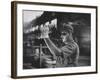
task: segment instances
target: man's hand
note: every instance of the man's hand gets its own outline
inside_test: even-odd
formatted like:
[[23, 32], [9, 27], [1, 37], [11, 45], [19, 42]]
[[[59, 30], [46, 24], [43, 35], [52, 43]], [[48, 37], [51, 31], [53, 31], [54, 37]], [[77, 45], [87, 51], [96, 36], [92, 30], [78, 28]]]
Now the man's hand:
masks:
[[43, 25], [45, 26], [41, 25], [40, 28], [41, 34], [41, 38], [49, 38], [49, 29], [48, 25]]

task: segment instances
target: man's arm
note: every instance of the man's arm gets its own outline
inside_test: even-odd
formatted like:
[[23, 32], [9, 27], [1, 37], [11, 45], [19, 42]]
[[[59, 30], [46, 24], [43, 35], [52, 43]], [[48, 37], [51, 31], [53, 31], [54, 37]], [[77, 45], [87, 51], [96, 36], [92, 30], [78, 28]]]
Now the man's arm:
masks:
[[56, 47], [56, 45], [49, 39], [51, 38], [44, 38], [46, 44], [50, 51], [51, 51], [52, 55], [61, 55], [61, 51], [60, 48]]
[[55, 44], [50, 40], [49, 35], [49, 27], [47, 25], [43, 25], [45, 26], [40, 27], [41, 34], [41, 38], [44, 39], [45, 42], [51, 53], [51, 56], [52, 54], [55, 58], [57, 56], [55, 55], [60, 55], [61, 51], [59, 48], [57, 48]]
[[51, 56], [52, 54], [55, 58], [57, 55], [62, 55], [64, 53], [68, 54], [72, 54], [72, 51], [73, 47], [71, 46], [67, 46], [63, 48], [59, 48], [50, 40], [49, 35], [49, 30], [48, 26], [43, 25], [45, 26], [41, 27], [40, 26], [41, 34], [41, 38], [44, 39], [45, 42], [51, 53]]

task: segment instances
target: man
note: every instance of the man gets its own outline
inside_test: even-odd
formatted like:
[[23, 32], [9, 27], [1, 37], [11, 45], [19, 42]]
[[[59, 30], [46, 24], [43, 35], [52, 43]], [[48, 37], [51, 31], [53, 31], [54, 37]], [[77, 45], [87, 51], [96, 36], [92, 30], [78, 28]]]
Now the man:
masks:
[[[63, 23], [61, 27], [63, 29], [60, 30], [61, 34], [61, 38], [63, 43], [63, 46], [59, 47], [58, 47], [50, 40], [49, 35], [49, 27], [46, 25], [44, 25], [44, 26], [40, 28], [41, 32], [41, 38], [43, 38], [46, 44], [50, 51], [52, 56], [53, 56], [53, 60], [56, 61], [55, 66], [56, 67], [71, 67], [78, 66], [79, 52], [79, 48], [77, 44], [73, 39], [72, 35], [73, 31], [73, 27], [71, 25], [64, 23]], [[48, 64], [50, 63], [48, 62], [47, 62]]]

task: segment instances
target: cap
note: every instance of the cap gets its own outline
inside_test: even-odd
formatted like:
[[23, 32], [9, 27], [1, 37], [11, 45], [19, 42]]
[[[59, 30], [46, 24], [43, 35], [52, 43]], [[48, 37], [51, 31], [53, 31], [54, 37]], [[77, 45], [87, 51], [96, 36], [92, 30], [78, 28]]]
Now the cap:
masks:
[[72, 32], [73, 34], [73, 28], [71, 24], [69, 24], [63, 23], [61, 27], [61, 31], [63, 31]]

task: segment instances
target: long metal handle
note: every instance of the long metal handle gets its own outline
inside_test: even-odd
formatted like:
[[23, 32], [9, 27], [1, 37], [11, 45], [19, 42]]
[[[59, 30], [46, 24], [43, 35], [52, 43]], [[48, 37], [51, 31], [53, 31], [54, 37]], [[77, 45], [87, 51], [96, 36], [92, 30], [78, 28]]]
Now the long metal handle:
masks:
[[39, 59], [39, 63], [41, 69], [41, 60], [42, 48], [42, 44], [40, 44], [40, 48]]

